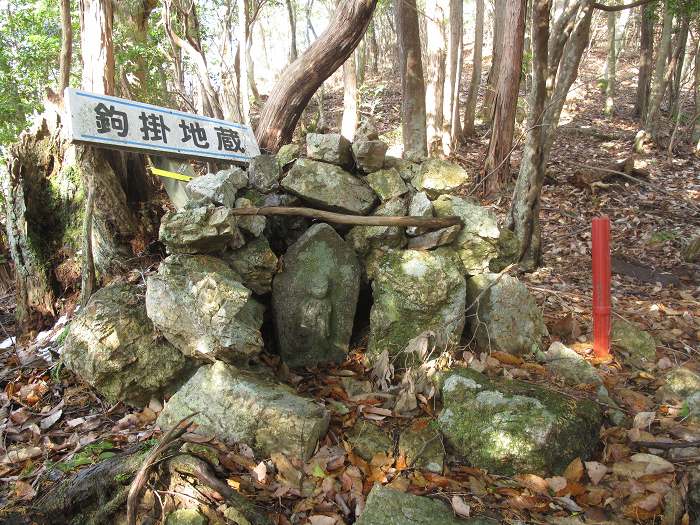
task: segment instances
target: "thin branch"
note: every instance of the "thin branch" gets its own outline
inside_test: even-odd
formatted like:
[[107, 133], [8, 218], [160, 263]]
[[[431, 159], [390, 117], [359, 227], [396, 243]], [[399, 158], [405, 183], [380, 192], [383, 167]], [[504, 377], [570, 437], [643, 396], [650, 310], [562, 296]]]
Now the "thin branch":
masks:
[[607, 12], [615, 12], [640, 6], [656, 1], [657, 0], [639, 0], [630, 4], [618, 5], [606, 5], [598, 3], [593, 3], [592, 6], [595, 9], [601, 10]]

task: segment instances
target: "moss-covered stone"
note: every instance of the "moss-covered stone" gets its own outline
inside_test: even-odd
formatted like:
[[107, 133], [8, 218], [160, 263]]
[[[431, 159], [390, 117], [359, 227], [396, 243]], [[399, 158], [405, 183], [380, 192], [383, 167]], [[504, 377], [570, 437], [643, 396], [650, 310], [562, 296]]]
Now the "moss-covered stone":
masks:
[[347, 438], [355, 453], [367, 461], [371, 461], [374, 456], [379, 453], [388, 453], [392, 452], [393, 444], [391, 439], [388, 434], [377, 426], [365, 420], [358, 420], [348, 433]]
[[177, 383], [190, 368], [183, 355], [155, 332], [152, 322], [147, 317], [142, 292], [134, 286], [114, 283], [95, 292], [85, 308], [80, 311], [69, 326], [69, 331], [64, 344], [62, 356], [66, 367], [78, 374], [110, 402], [122, 401], [135, 406], [144, 406], [152, 396], [161, 393]]
[[227, 207], [217, 207], [211, 205], [183, 209], [182, 211], [165, 213], [161, 221], [159, 235], [160, 239], [166, 246], [170, 253], [181, 253], [190, 254], [220, 252], [228, 248], [239, 248], [245, 243], [244, 239], [237, 225], [237, 219]]
[[438, 500], [401, 492], [397, 490], [376, 484], [368, 495], [364, 510], [356, 522], [357, 525], [496, 525], [496, 521], [484, 518], [474, 518], [462, 520], [455, 517], [452, 510]]
[[299, 158], [300, 152], [300, 145], [291, 143], [293, 144], [287, 144], [282, 146], [276, 154], [276, 158], [280, 168], [283, 168], [294, 161]]
[[197, 509], [191, 508], [187, 509], [179, 509], [169, 513], [166, 518], [165, 525], [207, 525], [208, 521], [206, 517], [200, 513]]
[[548, 334], [540, 309], [525, 285], [516, 278], [508, 275], [502, 275], [498, 281], [494, 283], [498, 278], [496, 274], [481, 274], [467, 279], [467, 305], [477, 303], [470, 311], [470, 329], [481, 349], [488, 350], [497, 350], [515, 354], [526, 354], [540, 349], [542, 338]]
[[356, 140], [352, 145], [352, 154], [358, 169], [365, 173], [371, 173], [381, 169], [384, 165], [385, 155], [388, 147], [387, 144], [380, 140]]
[[[374, 249], [381, 248], [401, 248], [405, 246], [407, 241], [405, 234], [405, 228], [396, 226], [354, 226], [345, 237], [346, 241], [350, 244], [358, 255], [365, 256]], [[405, 198], [401, 197], [397, 197], [381, 204], [374, 212], [373, 215], [378, 216], [405, 216], [407, 212], [407, 207]]]
[[442, 473], [443, 469], [445, 452], [442, 441], [442, 437], [438, 431], [428, 426], [420, 430], [415, 430], [408, 428], [402, 431], [399, 440], [399, 453], [405, 456], [408, 466], [412, 468], [424, 469], [436, 473]]
[[679, 367], [671, 370], [664, 376], [662, 385], [657, 391], [657, 397], [661, 402], [675, 404], [679, 403], [686, 398], [696, 392], [700, 391], [700, 375], [684, 367]]
[[470, 178], [466, 171], [460, 166], [451, 162], [439, 159], [428, 159], [421, 164], [420, 173], [412, 180], [413, 184], [418, 191], [424, 191], [432, 198], [436, 198], [441, 195], [454, 192], [459, 188], [469, 182]]
[[382, 202], [398, 197], [407, 193], [408, 189], [405, 183], [395, 168], [390, 168], [376, 171], [367, 175], [366, 179], [369, 185], [379, 197]]
[[[374, 302], [370, 316], [370, 331], [368, 349], [370, 357], [377, 356], [386, 350], [391, 356], [402, 354], [410, 340], [426, 331], [433, 331], [440, 344], [458, 343], [463, 329], [465, 310], [465, 282], [456, 259], [433, 251], [393, 250], [383, 255], [372, 274], [374, 280], [372, 284]], [[403, 354], [400, 360], [406, 363], [414, 363], [420, 360], [420, 356]]]
[[653, 337], [647, 332], [643, 330], [636, 324], [620, 319], [614, 319], [612, 324], [611, 337], [611, 342], [613, 346], [622, 351], [626, 363], [636, 367], [643, 368], [649, 366], [655, 362], [656, 358], [656, 343]]
[[222, 257], [242, 279], [242, 283], [256, 294], [265, 294], [271, 291], [272, 278], [277, 269], [278, 259], [272, 250], [266, 237], [262, 236], [250, 241], [241, 248], [225, 253]]
[[510, 475], [517, 473], [560, 474], [573, 459], [580, 457], [584, 460], [589, 457], [597, 443], [602, 417], [597, 405], [587, 400], [577, 400], [546, 388], [517, 381], [492, 381], [482, 374], [470, 369], [458, 369], [444, 375], [440, 380], [443, 404], [438, 421], [449, 445], [473, 465], [499, 474]]
[[[472, 275], [488, 271], [492, 261], [496, 262], [501, 256], [501, 247], [509, 248], [509, 244], [505, 243], [501, 246], [501, 231], [498, 226], [495, 214], [487, 208], [481, 206], [473, 200], [450, 195], [442, 195], [432, 203], [437, 217], [458, 216], [462, 219], [462, 228], [453, 244], [462, 262], [465, 274]], [[512, 258], [507, 255], [504, 260]]]

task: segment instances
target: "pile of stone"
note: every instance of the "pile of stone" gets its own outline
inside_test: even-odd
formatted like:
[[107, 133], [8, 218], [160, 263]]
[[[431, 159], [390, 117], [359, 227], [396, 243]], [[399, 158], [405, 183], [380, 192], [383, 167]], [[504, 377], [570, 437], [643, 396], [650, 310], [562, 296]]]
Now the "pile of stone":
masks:
[[[195, 411], [198, 431], [226, 440], [246, 443], [264, 457], [275, 451], [307, 459], [328, 428], [329, 412], [315, 400], [300, 396], [254, 358], [266, 347], [291, 368], [341, 362], [346, 357], [354, 330], [361, 288], [372, 287], [367, 356], [370, 362], [388, 354], [395, 364], [412, 365], [420, 356], [405, 350], [415, 337], [429, 332], [443, 348], [472, 337], [483, 348], [524, 355], [538, 350], [546, 330], [538, 307], [523, 284], [513, 277], [494, 274], [511, 262], [517, 250], [511, 233], [499, 227], [493, 211], [455, 193], [472, 179], [463, 168], [448, 161], [431, 159], [418, 163], [386, 156], [387, 148], [370, 125], [363, 126], [353, 144], [337, 134], [308, 134], [305, 158], [297, 145], [284, 146], [276, 156], [262, 155], [253, 159], [247, 170], [236, 167], [198, 177], [187, 184], [188, 205], [164, 215], [159, 236], [169, 254], [144, 285], [114, 284], [99, 290], [72, 323], [63, 351], [64, 362], [110, 401], [144, 405], [153, 396], [170, 396], [157, 422], [165, 429]], [[573, 407], [548, 392], [529, 392], [522, 386], [492, 384], [484, 377], [461, 375], [444, 380], [444, 405], [438, 421], [449, 445], [476, 465], [506, 472], [521, 467], [544, 472], [559, 469], [566, 461], [585, 454], [601, 423], [595, 409]], [[416, 227], [331, 225], [302, 218], [235, 215], [235, 209], [253, 206], [304, 206], [355, 215], [441, 217], [458, 215], [464, 224], [429, 232]], [[424, 467], [440, 471], [443, 465], [439, 451]], [[505, 418], [524, 427], [501, 429], [497, 422]], [[553, 453], [560, 441], [571, 434], [571, 447]], [[265, 318], [271, 318], [274, 334], [260, 332]], [[475, 442], [491, 452], [474, 452]], [[512, 448], [530, 451], [527, 459]]]

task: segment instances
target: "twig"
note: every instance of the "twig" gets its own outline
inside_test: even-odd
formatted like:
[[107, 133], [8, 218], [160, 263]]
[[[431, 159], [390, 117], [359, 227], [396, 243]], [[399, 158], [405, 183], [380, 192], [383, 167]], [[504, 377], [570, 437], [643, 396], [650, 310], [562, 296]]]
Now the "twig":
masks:
[[189, 420], [197, 414], [196, 412], [187, 416], [181, 420], [163, 436], [161, 440], [158, 444], [146, 457], [143, 464], [132, 481], [127, 500], [127, 525], [136, 525], [136, 508], [140, 494], [146, 482], [150, 470], [158, 456], [182, 436], [186, 431], [189, 425]]
[[637, 447], [642, 447], [660, 449], [665, 449], [663, 450], [678, 448], [685, 448], [700, 447], [700, 440], [693, 440], [695, 441], [679, 442], [670, 442], [664, 441], [660, 442], [648, 441], [637, 441], [632, 443]]

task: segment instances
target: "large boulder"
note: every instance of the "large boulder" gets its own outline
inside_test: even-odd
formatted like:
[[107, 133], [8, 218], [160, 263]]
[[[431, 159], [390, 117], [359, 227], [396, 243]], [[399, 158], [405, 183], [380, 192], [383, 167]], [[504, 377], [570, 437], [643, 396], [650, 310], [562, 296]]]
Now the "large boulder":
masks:
[[459, 216], [462, 220], [463, 225], [453, 245], [461, 260], [466, 274], [471, 275], [489, 271], [491, 262], [499, 257], [501, 246], [500, 241], [502, 234], [498, 226], [495, 214], [487, 208], [478, 205], [475, 201], [451, 195], [442, 195], [432, 203], [436, 216], [440, 217], [451, 216]]
[[410, 340], [425, 332], [433, 332], [441, 344], [458, 343], [463, 329], [465, 318], [465, 281], [455, 257], [425, 251], [406, 250], [402, 251], [390, 251], [382, 257], [373, 273], [374, 280], [372, 284], [374, 303], [371, 310], [368, 352], [372, 358], [386, 351], [392, 356], [402, 354], [401, 360], [407, 364], [415, 362], [421, 357], [403, 353]]
[[166, 213], [161, 220], [159, 237], [170, 253], [182, 253], [189, 254], [218, 252], [228, 248], [234, 249], [242, 246], [245, 241], [238, 227], [236, 218], [229, 208], [208, 205], [191, 208], [186, 208], [180, 211]]
[[458, 455], [464, 457], [471, 465], [504, 475], [512, 475], [516, 473], [561, 474], [570, 462], [578, 457], [587, 459], [596, 446], [602, 419], [601, 411], [596, 404], [587, 400], [577, 400], [553, 390], [523, 382], [503, 380], [496, 382], [471, 369], [456, 369], [441, 378], [443, 408], [438, 417], [438, 423], [448, 443]]
[[[355, 226], [346, 234], [346, 239], [357, 253], [361, 255], [367, 255], [371, 250], [379, 248], [403, 248], [406, 244], [405, 228], [398, 226]], [[406, 200], [400, 196], [379, 205], [372, 215], [377, 216], [405, 216], [407, 212]]]
[[424, 191], [432, 198], [436, 198], [440, 195], [454, 192], [459, 188], [469, 182], [470, 178], [466, 171], [460, 166], [451, 162], [439, 159], [429, 159], [422, 163], [418, 174], [412, 181], [415, 188], [419, 191]]
[[486, 518], [477, 517], [464, 520], [455, 517], [452, 510], [438, 500], [399, 491], [395, 489], [375, 484], [368, 495], [365, 507], [355, 525], [496, 525], [497, 521]]
[[210, 365], [203, 366], [167, 402], [157, 421], [163, 431], [171, 428], [186, 416], [197, 413], [192, 420], [197, 426], [195, 432], [206, 435], [212, 435], [223, 441], [245, 443], [264, 458], [273, 453], [281, 453], [306, 460], [312, 455], [319, 438], [323, 436], [328, 428], [329, 418], [328, 412], [310, 399], [299, 396], [289, 387], [262, 376], [217, 361]]
[[637, 324], [620, 319], [614, 319], [612, 323], [611, 332], [611, 344], [623, 354], [624, 363], [640, 368], [645, 368], [654, 364], [656, 360], [656, 343], [652, 335], [645, 331]]
[[75, 317], [71, 323], [63, 348], [62, 357], [66, 366], [84, 379], [111, 403], [122, 401], [135, 406], [142, 406], [148, 403], [151, 397], [165, 392], [191, 368], [182, 353], [165, 341], [154, 329], [153, 324], [147, 317], [142, 291], [135, 286], [124, 284], [111, 284], [95, 292], [86, 306]]
[[242, 283], [256, 294], [260, 295], [271, 292], [272, 279], [277, 269], [278, 259], [272, 250], [266, 237], [262, 236], [250, 241], [243, 247], [233, 251], [225, 253], [222, 257], [235, 271], [241, 278]]
[[357, 168], [366, 173], [370, 173], [379, 170], [383, 167], [386, 153], [388, 147], [387, 144], [380, 140], [356, 140], [352, 145], [352, 152]]
[[372, 189], [360, 179], [334, 165], [307, 159], [299, 159], [281, 182], [282, 187], [287, 191], [294, 194], [311, 203], [325, 209], [342, 213], [358, 214], [367, 215], [375, 205], [376, 196]]
[[263, 193], [268, 193], [276, 190], [279, 186], [279, 180], [281, 176], [281, 169], [278, 160], [275, 156], [263, 154], [255, 157], [251, 159], [248, 169], [248, 176], [251, 186], [255, 189]]
[[679, 367], [668, 371], [662, 380], [662, 385], [657, 391], [656, 396], [660, 402], [671, 404], [679, 404], [688, 397], [697, 392], [700, 392], [700, 375], [685, 367]]
[[359, 292], [361, 268], [353, 251], [331, 226], [321, 223], [313, 226], [285, 253], [283, 271], [274, 277], [272, 301], [277, 338], [282, 359], [290, 366], [312, 366], [320, 363], [341, 361], [347, 354]]
[[260, 328], [262, 324], [263, 306], [251, 298], [251, 291], [242, 284], [241, 279], [223, 260], [209, 256], [173, 255], [164, 260], [156, 273], [149, 276], [147, 281], [146, 302], [147, 313], [155, 325], [173, 345], [186, 355], [210, 360], [214, 358], [232, 362], [243, 361], [261, 351], [263, 344]]
[[472, 307], [470, 311], [470, 327], [479, 348], [495, 350], [516, 354], [527, 354], [541, 349], [542, 338], [548, 334], [540, 309], [525, 285], [516, 278], [508, 275], [487, 274], [475, 275], [467, 280], [467, 305]]
[[324, 162], [346, 167], [350, 166], [352, 162], [351, 144], [346, 138], [339, 134], [325, 134], [309, 133], [306, 137], [307, 148], [306, 153], [309, 158]]
[[228, 170], [222, 170], [215, 173], [209, 173], [203, 176], [194, 178], [186, 185], [185, 190], [188, 197], [194, 201], [200, 201], [217, 205], [222, 205], [230, 208], [234, 207], [235, 200], [237, 191], [247, 185], [248, 181], [246, 172], [239, 168], [233, 168]]

